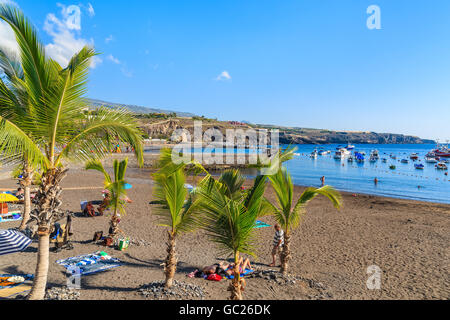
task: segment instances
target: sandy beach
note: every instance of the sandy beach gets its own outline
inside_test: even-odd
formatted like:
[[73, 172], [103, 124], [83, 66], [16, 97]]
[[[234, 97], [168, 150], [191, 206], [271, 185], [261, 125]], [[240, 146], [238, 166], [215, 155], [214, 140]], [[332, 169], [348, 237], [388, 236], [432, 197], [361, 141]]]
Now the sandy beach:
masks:
[[[327, 200], [318, 197], [308, 207], [308, 213], [299, 229], [295, 231], [292, 238], [293, 259], [290, 265], [290, 273], [299, 277], [295, 284], [285, 285], [262, 278], [248, 278], [244, 299], [430, 299], [450, 299], [449, 254], [450, 232], [450, 205], [439, 204], [343, 193], [344, 205], [342, 211], [337, 212]], [[164, 279], [161, 265], [166, 253], [166, 234], [164, 228], [157, 226], [149, 202], [152, 198], [152, 183], [149, 170], [131, 169], [127, 173], [128, 181], [134, 186], [128, 194], [132, 201], [120, 226], [131, 239], [141, 241], [144, 245], [131, 245], [127, 251], [119, 251], [91, 243], [94, 233], [101, 230], [107, 232], [108, 216], [92, 218], [76, 217], [73, 223], [73, 238], [74, 250], [50, 254], [48, 288], [66, 285], [65, 269], [57, 264], [56, 260], [103, 250], [124, 262], [124, 266], [82, 278], [80, 299], [146, 299], [137, 291], [141, 286], [150, 282]], [[223, 260], [228, 257], [219, 256], [215, 248], [202, 231], [184, 235], [178, 239], [177, 248], [179, 261], [175, 279], [202, 286], [206, 293], [205, 299], [228, 299], [228, 281], [215, 282], [185, 277], [191, 271]], [[102, 175], [96, 172], [89, 172], [79, 169], [72, 169], [63, 183], [63, 208], [79, 214], [81, 200], [97, 201], [101, 199]], [[37, 243], [33, 243], [25, 252], [12, 254], [0, 257], [0, 274], [34, 273]], [[274, 228], [263, 228], [257, 230], [259, 240], [256, 258], [251, 258], [258, 270], [277, 269], [268, 267]], [[382, 269], [381, 290], [367, 290], [366, 283], [368, 278], [367, 269], [371, 265], [377, 265]], [[3, 175], [0, 185], [0, 189], [17, 188], [16, 182]], [[18, 227], [17, 223], [1, 223], [1, 229]], [[274, 195], [269, 186], [266, 192], [269, 198], [274, 199]], [[264, 217], [264, 221], [272, 225], [274, 221], [272, 217]], [[296, 187], [296, 195], [305, 188]]]

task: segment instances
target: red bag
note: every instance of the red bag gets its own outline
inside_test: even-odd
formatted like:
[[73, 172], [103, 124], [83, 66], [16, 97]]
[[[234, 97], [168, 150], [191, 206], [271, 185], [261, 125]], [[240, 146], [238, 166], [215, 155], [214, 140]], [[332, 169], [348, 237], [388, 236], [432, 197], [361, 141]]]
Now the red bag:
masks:
[[220, 275], [216, 274], [212, 274], [208, 276], [207, 279], [207, 280], [214, 281], [221, 281], [222, 279], [222, 277]]

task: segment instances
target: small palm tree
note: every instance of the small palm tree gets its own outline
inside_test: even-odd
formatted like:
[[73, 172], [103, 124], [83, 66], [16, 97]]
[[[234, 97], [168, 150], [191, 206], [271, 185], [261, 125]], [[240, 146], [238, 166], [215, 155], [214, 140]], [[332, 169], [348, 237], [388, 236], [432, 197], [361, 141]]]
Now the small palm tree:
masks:
[[155, 185], [153, 192], [155, 200], [151, 203], [161, 205], [154, 213], [158, 219], [159, 225], [168, 228], [168, 241], [167, 256], [164, 263], [165, 285], [168, 288], [172, 287], [177, 264], [176, 249], [176, 239], [179, 234], [193, 231], [197, 226], [194, 218], [195, 214], [193, 196], [186, 188], [185, 163], [177, 165], [172, 162], [170, 149], [161, 150], [159, 165], [159, 170], [153, 174]]
[[[21, 68], [23, 72], [23, 80], [17, 77], [17, 81], [22, 86], [16, 86], [0, 81], [0, 161], [20, 162], [25, 159], [31, 166], [42, 169], [41, 185], [35, 198], [37, 203], [30, 216], [37, 221], [39, 238], [36, 270], [33, 286], [28, 299], [44, 299], [49, 263], [49, 238], [52, 224], [65, 214], [61, 209], [61, 182], [67, 174], [69, 162], [74, 161], [84, 162], [105, 156], [109, 153], [111, 137], [115, 137], [133, 146], [138, 159], [138, 164], [143, 164], [142, 135], [133, 116], [127, 110], [115, 110], [100, 108], [95, 115], [87, 117], [84, 113], [86, 102], [84, 98], [87, 88], [87, 78], [91, 60], [95, 55], [93, 48], [85, 47], [73, 56], [65, 69], [46, 55], [44, 45], [39, 41], [36, 31], [20, 10], [10, 5], [2, 4], [0, 8], [0, 19], [6, 22], [15, 33], [20, 53]], [[17, 110], [17, 106], [27, 106], [27, 110], [15, 118], [10, 115]]]
[[109, 191], [109, 200], [108, 207], [114, 211], [110, 221], [111, 227], [111, 231], [110, 236], [115, 237], [118, 232], [118, 223], [120, 215], [124, 215], [126, 213], [125, 208], [127, 201], [125, 200], [127, 193], [125, 187], [127, 183], [125, 180], [125, 176], [128, 163], [128, 157], [126, 159], [120, 162], [118, 160], [114, 160], [113, 166], [114, 176], [114, 181], [109, 174], [104, 168], [101, 161], [97, 160], [93, 160], [87, 163], [85, 167], [86, 170], [95, 170], [103, 173], [105, 180], [104, 185], [105, 189]]
[[203, 227], [210, 239], [217, 244], [222, 253], [232, 255], [234, 259], [233, 279], [228, 289], [231, 293], [230, 299], [235, 300], [242, 300], [243, 281], [240, 277], [239, 262], [242, 253], [254, 256], [255, 237], [254, 228], [256, 220], [262, 211], [266, 177], [261, 175], [257, 177], [252, 188], [246, 192], [238, 192], [237, 188], [232, 188], [224, 181], [241, 181], [241, 174], [237, 170], [233, 174], [234, 178], [230, 180], [231, 172], [226, 173], [218, 181], [211, 177], [204, 178], [196, 192], [199, 198], [196, 208], [201, 214], [198, 220], [198, 224]]
[[284, 232], [284, 245], [280, 255], [281, 261], [281, 272], [286, 275], [289, 261], [291, 258], [290, 243], [291, 231], [299, 226], [302, 218], [306, 213], [306, 204], [317, 196], [322, 195], [330, 199], [334, 206], [339, 209], [341, 205], [341, 194], [329, 186], [325, 186], [319, 189], [313, 188], [307, 188], [300, 197], [295, 205], [293, 203], [293, 194], [294, 188], [290, 174], [284, 167], [281, 167], [276, 174], [268, 177], [275, 192], [277, 201], [277, 207], [268, 201], [264, 203], [270, 206], [277, 222], [280, 224]]

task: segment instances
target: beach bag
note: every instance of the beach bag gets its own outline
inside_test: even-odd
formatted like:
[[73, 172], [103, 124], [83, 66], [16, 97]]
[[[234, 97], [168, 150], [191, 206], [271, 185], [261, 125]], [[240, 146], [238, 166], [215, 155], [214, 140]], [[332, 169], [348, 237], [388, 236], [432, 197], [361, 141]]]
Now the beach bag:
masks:
[[214, 281], [221, 281], [222, 279], [222, 277], [217, 274], [212, 274], [208, 276], [207, 279], [207, 280]]
[[104, 245], [108, 247], [112, 246], [114, 243], [114, 239], [110, 237], [106, 237], [104, 240]]
[[119, 251], [123, 251], [127, 249], [129, 246], [129, 238], [123, 239], [124, 238], [120, 238], [118, 244], [118, 249]]

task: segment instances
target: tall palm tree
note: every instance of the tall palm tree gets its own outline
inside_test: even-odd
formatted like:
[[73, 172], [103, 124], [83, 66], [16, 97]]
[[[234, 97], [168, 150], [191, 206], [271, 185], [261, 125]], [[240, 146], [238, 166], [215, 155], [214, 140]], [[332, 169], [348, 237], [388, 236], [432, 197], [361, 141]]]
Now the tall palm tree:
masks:
[[118, 160], [114, 160], [113, 164], [114, 180], [104, 168], [100, 160], [93, 160], [88, 162], [85, 167], [86, 170], [95, 170], [103, 173], [105, 180], [104, 184], [107, 191], [109, 191], [109, 202], [108, 207], [114, 211], [110, 222], [112, 231], [109, 235], [113, 237], [117, 235], [118, 231], [118, 224], [119, 214], [123, 215], [126, 213], [125, 208], [126, 202], [125, 198], [127, 193], [125, 186], [126, 185], [125, 176], [128, 163], [128, 157], [126, 159], [120, 162]]
[[[234, 188], [230, 188], [225, 181], [230, 182], [231, 173], [229, 172], [216, 181], [213, 177], [206, 177], [201, 183], [196, 193], [198, 196], [198, 203], [195, 210], [199, 211], [201, 215], [198, 220], [198, 224], [203, 227], [209, 237], [218, 247], [224, 254], [228, 254], [234, 256], [234, 263], [233, 278], [228, 289], [231, 293], [230, 299], [235, 300], [242, 300], [243, 281], [240, 277], [239, 262], [241, 253], [250, 255], [254, 255], [255, 238], [254, 229], [255, 223], [262, 210], [266, 178], [265, 176], [259, 176], [255, 179], [253, 187], [246, 192], [239, 192]], [[235, 172], [237, 174], [232, 181], [241, 181], [239, 172]], [[235, 191], [230, 193], [231, 189]]]
[[[87, 90], [87, 80], [90, 63], [95, 53], [92, 48], [85, 47], [73, 56], [65, 69], [46, 55], [44, 47], [38, 38], [36, 31], [30, 22], [19, 9], [8, 5], [0, 5], [0, 18], [8, 24], [14, 31], [20, 52], [20, 60], [24, 76], [20, 87], [1, 85], [0, 98], [1, 111], [0, 116], [0, 160], [12, 162], [26, 159], [32, 166], [42, 168], [41, 184], [36, 197], [36, 205], [31, 215], [38, 223], [38, 255], [34, 283], [28, 299], [44, 299], [47, 280], [49, 259], [49, 236], [53, 222], [64, 215], [61, 209], [61, 189], [60, 184], [68, 172], [67, 164], [71, 161], [85, 161], [106, 156], [109, 152], [111, 138], [117, 138], [133, 146], [138, 159], [139, 164], [143, 164], [142, 141], [142, 134], [137, 127], [137, 123], [128, 111], [100, 108], [96, 114], [86, 117], [83, 111], [86, 105], [84, 97]], [[5, 115], [13, 111], [18, 99], [22, 99], [28, 107], [29, 112], [24, 112], [23, 117], [12, 118]]]
[[196, 228], [194, 204], [193, 195], [189, 193], [185, 185], [186, 183], [185, 169], [187, 164], [183, 163], [178, 165], [173, 163], [171, 159], [171, 149], [162, 149], [158, 166], [159, 170], [153, 175], [155, 186], [153, 191], [154, 199], [151, 203], [161, 205], [154, 213], [157, 217], [160, 226], [168, 227], [168, 239], [167, 256], [164, 263], [165, 283], [165, 287], [170, 288], [173, 284], [173, 280], [176, 270], [177, 261], [176, 252], [176, 239], [179, 234], [190, 232]]
[[333, 203], [334, 207], [339, 209], [341, 205], [341, 194], [329, 186], [325, 186], [319, 189], [313, 188], [307, 188], [300, 197], [295, 205], [293, 204], [294, 192], [294, 186], [290, 175], [286, 168], [281, 167], [276, 174], [268, 177], [275, 192], [277, 201], [277, 205], [272, 204], [268, 201], [264, 202], [270, 206], [277, 222], [280, 224], [284, 232], [284, 245], [280, 255], [281, 259], [281, 271], [283, 274], [287, 274], [289, 260], [291, 259], [290, 243], [291, 231], [299, 226], [302, 218], [306, 213], [306, 205], [318, 195], [322, 195], [328, 198]]

